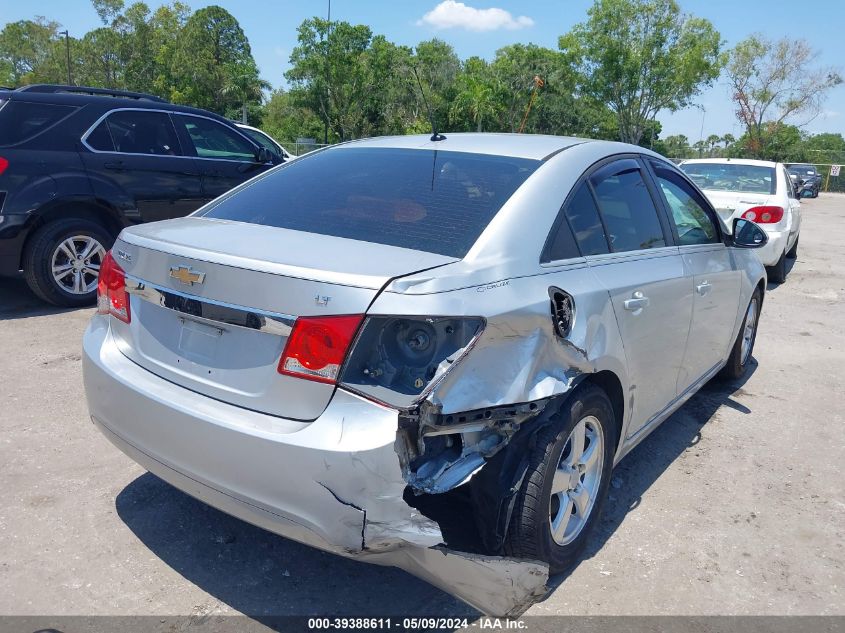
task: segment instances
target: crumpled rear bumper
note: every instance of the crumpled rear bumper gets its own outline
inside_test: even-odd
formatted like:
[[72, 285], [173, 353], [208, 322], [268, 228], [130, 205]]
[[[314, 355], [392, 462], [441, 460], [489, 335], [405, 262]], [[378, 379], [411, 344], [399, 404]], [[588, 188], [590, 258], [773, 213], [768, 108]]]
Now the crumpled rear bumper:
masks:
[[94, 316], [82, 344], [85, 387], [92, 419], [112, 443], [145, 468], [181, 490], [221, 510], [280, 535], [331, 552], [404, 569], [457, 596], [485, 613], [504, 615], [519, 613], [544, 593], [549, 570], [545, 564], [468, 554], [445, 549], [439, 526], [403, 501], [405, 485], [395, 447], [398, 413], [338, 388], [325, 412], [311, 423], [287, 420], [229, 405], [175, 385], [136, 365], [121, 353], [110, 333], [108, 317]]

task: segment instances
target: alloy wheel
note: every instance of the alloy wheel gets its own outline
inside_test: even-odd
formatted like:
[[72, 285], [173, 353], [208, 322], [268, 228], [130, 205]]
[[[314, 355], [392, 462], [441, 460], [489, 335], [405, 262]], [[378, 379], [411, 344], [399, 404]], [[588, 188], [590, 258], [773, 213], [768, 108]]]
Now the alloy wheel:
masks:
[[54, 249], [51, 261], [51, 268], [53, 279], [57, 285], [67, 293], [75, 295], [84, 295], [96, 290], [99, 270], [106, 253], [105, 249], [97, 239], [87, 235], [75, 235], [64, 240]]
[[741, 349], [741, 361], [742, 365], [746, 364], [750, 357], [752, 347], [754, 339], [756, 327], [758, 311], [758, 301], [755, 296], [750, 303], [746, 315], [743, 327]]
[[604, 464], [604, 442], [601, 422], [594, 416], [586, 416], [578, 422], [568, 437], [553, 477], [551, 489], [550, 515], [549, 519], [552, 538], [559, 545], [563, 546], [569, 544], [580, 534], [587, 522], [596, 500], [601, 483]]

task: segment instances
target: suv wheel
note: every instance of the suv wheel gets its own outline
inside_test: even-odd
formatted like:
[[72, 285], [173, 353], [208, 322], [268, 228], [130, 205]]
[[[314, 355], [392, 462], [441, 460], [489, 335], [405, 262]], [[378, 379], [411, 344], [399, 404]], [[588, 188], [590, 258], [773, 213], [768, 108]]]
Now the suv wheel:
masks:
[[26, 281], [34, 293], [42, 299], [55, 305], [67, 307], [77, 307], [91, 304], [95, 301], [99, 268], [113, 239], [105, 229], [96, 223], [87, 220], [71, 218], [49, 223], [37, 230], [28, 243], [24, 255], [24, 270]]
[[586, 544], [586, 539], [598, 520], [606, 497], [615, 453], [616, 423], [611, 404], [604, 391], [593, 385], [584, 385], [566, 402], [557, 419], [540, 432], [529, 457], [529, 466], [516, 500], [505, 546], [507, 555], [549, 562], [551, 573], [559, 573], [571, 567]]

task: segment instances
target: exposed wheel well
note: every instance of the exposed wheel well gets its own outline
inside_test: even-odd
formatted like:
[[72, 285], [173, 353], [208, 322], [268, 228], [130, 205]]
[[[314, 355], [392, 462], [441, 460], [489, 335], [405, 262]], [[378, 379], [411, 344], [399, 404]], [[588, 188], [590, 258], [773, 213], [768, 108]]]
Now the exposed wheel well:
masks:
[[37, 230], [55, 220], [71, 218], [83, 219], [96, 223], [105, 229], [115, 238], [123, 226], [116, 211], [98, 201], [92, 200], [90, 201], [57, 201], [42, 208], [33, 224], [29, 229], [26, 241], [21, 250], [19, 266], [23, 266], [23, 256], [26, 251], [27, 245]]
[[582, 382], [589, 382], [601, 388], [607, 395], [610, 400], [613, 410], [617, 425], [616, 430], [616, 449], [620, 443], [625, 411], [624, 406], [624, 395], [622, 385], [618, 377], [612, 371], [604, 370], [596, 373], [587, 375]]

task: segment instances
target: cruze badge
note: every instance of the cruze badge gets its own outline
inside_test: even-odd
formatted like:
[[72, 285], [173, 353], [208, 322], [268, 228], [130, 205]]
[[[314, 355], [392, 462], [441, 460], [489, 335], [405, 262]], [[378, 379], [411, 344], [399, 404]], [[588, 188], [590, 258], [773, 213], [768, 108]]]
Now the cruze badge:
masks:
[[169, 273], [170, 277], [176, 279], [182, 283], [187, 285], [202, 284], [204, 281], [205, 273], [193, 270], [191, 267], [181, 266], [172, 266]]

